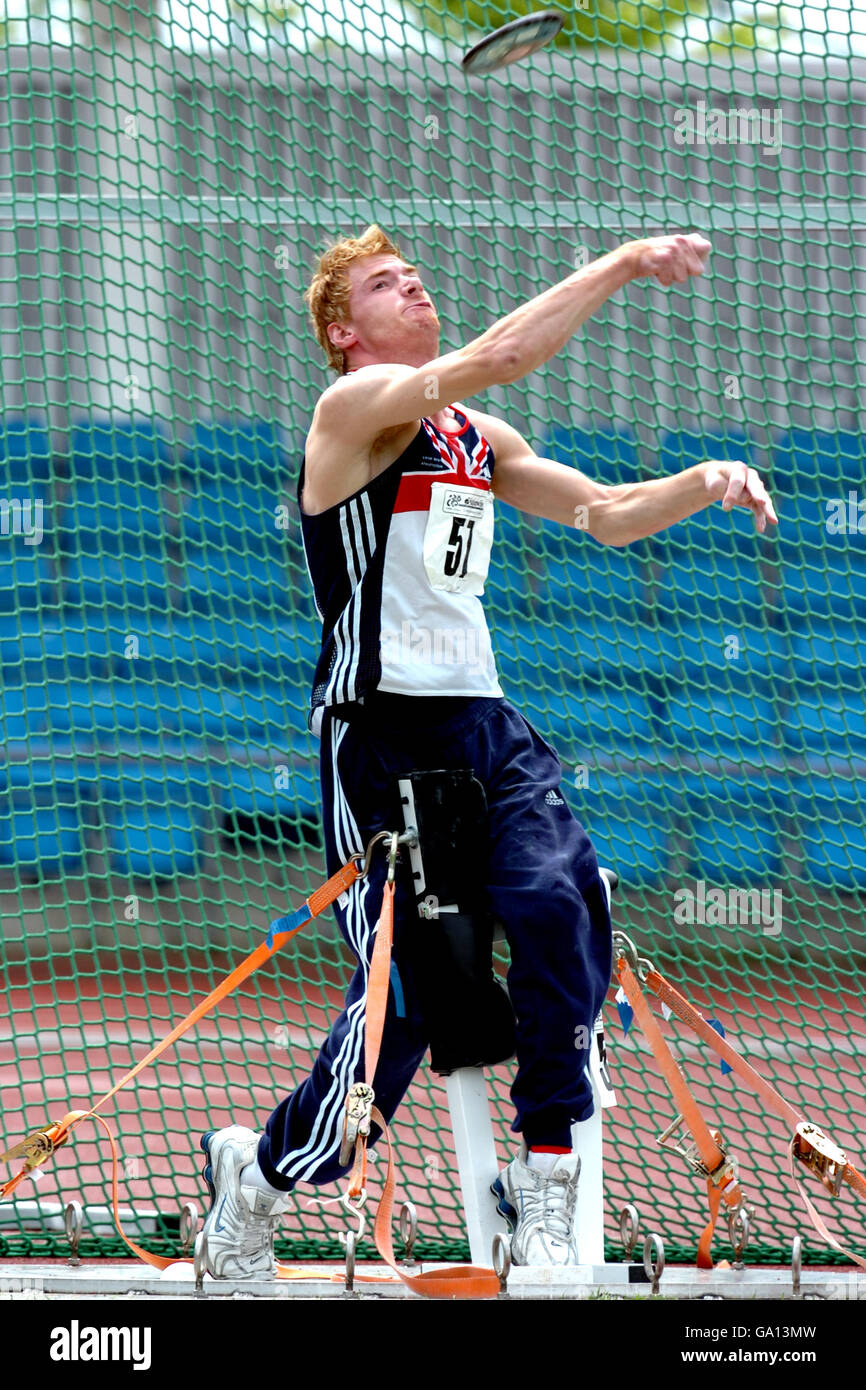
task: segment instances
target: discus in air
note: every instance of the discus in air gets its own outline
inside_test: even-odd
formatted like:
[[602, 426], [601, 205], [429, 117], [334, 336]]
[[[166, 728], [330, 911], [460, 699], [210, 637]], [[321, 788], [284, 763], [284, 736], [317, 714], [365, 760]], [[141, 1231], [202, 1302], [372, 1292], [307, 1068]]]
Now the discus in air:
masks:
[[474, 45], [461, 60], [464, 72], [473, 75], [485, 75], [529, 56], [552, 41], [559, 33], [564, 23], [564, 16], [554, 10], [547, 10], [532, 13], [505, 24]]

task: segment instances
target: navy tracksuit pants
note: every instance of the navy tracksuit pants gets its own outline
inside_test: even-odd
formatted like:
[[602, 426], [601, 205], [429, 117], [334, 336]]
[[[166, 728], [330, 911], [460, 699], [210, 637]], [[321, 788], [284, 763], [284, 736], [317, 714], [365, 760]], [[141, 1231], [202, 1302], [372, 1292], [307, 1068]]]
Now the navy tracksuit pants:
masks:
[[[467, 861], [486, 885], [491, 912], [503, 923], [511, 955], [508, 985], [517, 1020], [517, 1073], [511, 1093], [517, 1116], [512, 1127], [531, 1145], [570, 1146], [570, 1125], [593, 1114], [592, 1091], [585, 1069], [595, 1020], [606, 995], [612, 967], [611, 921], [593, 845], [565, 802], [560, 785], [562, 768], [556, 753], [506, 699], [436, 699], [375, 693], [364, 705], [325, 710], [321, 739], [321, 775], [327, 868], [329, 876], [379, 830], [404, 828], [392, 775], [416, 770], [469, 767], [486, 789], [490, 839], [468, 838]], [[364, 1008], [366, 984], [386, 872], [386, 854], [376, 851], [370, 875], [357, 881], [334, 907], [341, 932], [360, 962], [349, 987], [346, 1001], [308, 1077], [270, 1116], [258, 1152], [264, 1176], [276, 1187], [289, 1189], [297, 1182], [328, 1183], [343, 1175], [338, 1160], [346, 1092], [353, 1082], [364, 1079]], [[392, 984], [374, 1087], [378, 1107], [389, 1122], [422, 1062], [428, 1044], [410, 968], [400, 944], [418, 917], [414, 897], [397, 870]]]

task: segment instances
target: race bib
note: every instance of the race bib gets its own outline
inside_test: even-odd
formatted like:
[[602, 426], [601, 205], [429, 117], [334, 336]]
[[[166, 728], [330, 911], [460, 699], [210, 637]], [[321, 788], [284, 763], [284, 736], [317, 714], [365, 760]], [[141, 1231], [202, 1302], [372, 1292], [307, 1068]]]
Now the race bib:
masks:
[[488, 571], [494, 524], [494, 505], [492, 493], [476, 488], [465, 488], [446, 483], [432, 483], [430, 509], [424, 536], [424, 564], [431, 587], [442, 590], [478, 595], [482, 594]]

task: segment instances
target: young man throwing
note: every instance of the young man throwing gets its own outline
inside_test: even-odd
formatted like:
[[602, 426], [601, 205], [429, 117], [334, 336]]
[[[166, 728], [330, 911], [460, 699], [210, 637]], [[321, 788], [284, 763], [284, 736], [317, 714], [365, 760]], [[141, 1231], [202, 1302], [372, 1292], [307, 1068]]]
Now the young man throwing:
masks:
[[[594, 848], [562, 796], [559, 757], [503, 696], [480, 598], [490, 558], [494, 496], [525, 512], [573, 527], [577, 516], [597, 541], [620, 546], [676, 523], [716, 501], [751, 508], [760, 532], [777, 517], [758, 474], [741, 462], [705, 462], [668, 478], [608, 487], [567, 466], [539, 458], [512, 426], [463, 402], [494, 386], [517, 382], [549, 360], [610, 296], [642, 276], [668, 286], [702, 274], [711, 245], [696, 233], [627, 243], [527, 302], [456, 351], [439, 356], [440, 319], [417, 271], [377, 226], [326, 251], [306, 295], [319, 342], [338, 377], [316, 404], [298, 483], [305, 551], [324, 634], [311, 697], [310, 727], [320, 736], [323, 818], [329, 875], [381, 830], [401, 827], [394, 775], [427, 769], [470, 768], [484, 787], [489, 815], [487, 843], [466, 845], [482, 873], [489, 910], [503, 924], [510, 950], [509, 989], [517, 1020], [517, 1071], [512, 1093], [521, 1150], [497, 1181], [500, 1204], [514, 1222], [513, 1259], [524, 1264], [576, 1262], [573, 1223], [580, 1163], [571, 1146], [571, 1124], [590, 1117], [594, 1103], [579, 1038], [591, 1038], [611, 977], [611, 923]], [[206, 1224], [210, 1273], [217, 1277], [258, 1279], [273, 1272], [273, 1232], [296, 1182], [330, 1183], [344, 1174], [338, 1160], [346, 1091], [364, 1076], [364, 1010], [366, 985], [385, 872], [384, 855], [336, 907], [340, 929], [359, 962], [344, 1005], [307, 1079], [269, 1116], [263, 1135], [235, 1126], [203, 1137], [213, 1203]], [[397, 883], [393, 975], [375, 1087], [376, 1105], [390, 1121], [429, 1046], [407, 936], [418, 919], [414, 898]], [[473, 659], [457, 663], [434, 635], [460, 632]]]

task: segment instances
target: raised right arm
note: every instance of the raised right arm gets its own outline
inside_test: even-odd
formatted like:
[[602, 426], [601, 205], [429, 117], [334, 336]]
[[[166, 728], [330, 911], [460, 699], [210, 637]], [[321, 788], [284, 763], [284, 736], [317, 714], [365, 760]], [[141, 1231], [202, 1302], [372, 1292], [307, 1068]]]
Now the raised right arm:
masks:
[[579, 328], [615, 292], [634, 279], [650, 275], [666, 286], [702, 273], [711, 244], [698, 234], [668, 236], [627, 243], [570, 275], [498, 321], [464, 347], [416, 367], [397, 363], [371, 364], [341, 378], [324, 391], [315, 409], [313, 425], [322, 437], [357, 456], [383, 432], [439, 412], [456, 400], [465, 400], [495, 385], [515, 383], [558, 353]]
[[577, 271], [501, 319], [465, 346], [416, 368], [400, 364], [375, 364], [339, 379], [322, 394], [316, 412], [324, 427], [355, 439], [369, 435], [371, 442], [380, 431], [434, 414], [457, 400], [467, 399], [493, 386], [517, 381], [557, 354], [585, 321], [616, 291], [637, 277], [652, 276], [665, 286], [702, 273], [711, 244], [698, 234], [669, 236], [627, 243]]

